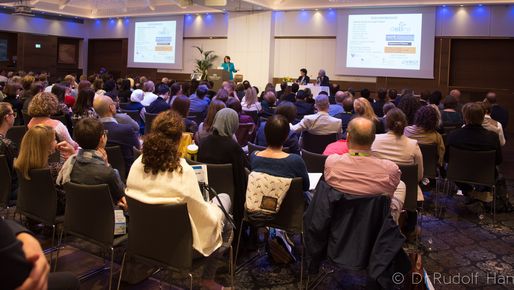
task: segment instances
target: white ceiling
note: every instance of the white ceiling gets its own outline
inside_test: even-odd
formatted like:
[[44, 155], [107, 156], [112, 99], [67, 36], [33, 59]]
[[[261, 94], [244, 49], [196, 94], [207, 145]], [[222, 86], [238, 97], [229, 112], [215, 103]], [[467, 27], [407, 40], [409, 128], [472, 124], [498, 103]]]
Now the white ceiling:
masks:
[[513, 4], [514, 0], [449, 0], [445, 1], [437, 0], [420, 0], [416, 1], [408, 0], [227, 0], [227, 6], [206, 6], [204, 0], [193, 0], [194, 4], [185, 8], [178, 5], [181, 0], [0, 0], [1, 5], [6, 7], [15, 5], [12, 3], [21, 1], [28, 2], [37, 11], [41, 12], [88, 18], [95, 18], [162, 15], [196, 13], [212, 13], [228, 11], [292, 10], [309, 9], [364, 7], [406, 6], [443, 5]]

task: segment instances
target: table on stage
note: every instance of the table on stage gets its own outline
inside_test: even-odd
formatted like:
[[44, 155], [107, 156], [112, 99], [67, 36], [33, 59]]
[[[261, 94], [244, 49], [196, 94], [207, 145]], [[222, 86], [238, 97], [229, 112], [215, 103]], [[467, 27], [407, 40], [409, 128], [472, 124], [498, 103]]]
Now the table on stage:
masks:
[[[318, 96], [321, 91], [323, 91], [327, 92], [328, 95], [330, 95], [330, 88], [327, 86], [320, 86], [309, 84], [311, 85], [300, 85], [299, 88], [301, 90], [305, 90], [303, 89], [308, 88], [311, 90], [312, 94], [314, 97]], [[277, 92], [281, 90], [280, 85], [281, 84], [276, 84], [275, 91], [277, 91]], [[290, 82], [292, 83], [288, 83], [288, 86], [290, 86], [294, 83]]]

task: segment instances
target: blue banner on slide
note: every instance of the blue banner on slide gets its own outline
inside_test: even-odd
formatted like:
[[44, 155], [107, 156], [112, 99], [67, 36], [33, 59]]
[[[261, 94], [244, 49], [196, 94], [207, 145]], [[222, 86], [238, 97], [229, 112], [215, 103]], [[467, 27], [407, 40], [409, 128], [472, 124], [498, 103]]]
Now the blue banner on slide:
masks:
[[171, 42], [172, 38], [170, 37], [156, 37], [156, 44], [161, 45], [169, 45]]
[[387, 34], [386, 37], [386, 41], [414, 41], [414, 35], [398, 34]]
[[410, 42], [388, 42], [388, 46], [410, 46], [413, 44]]

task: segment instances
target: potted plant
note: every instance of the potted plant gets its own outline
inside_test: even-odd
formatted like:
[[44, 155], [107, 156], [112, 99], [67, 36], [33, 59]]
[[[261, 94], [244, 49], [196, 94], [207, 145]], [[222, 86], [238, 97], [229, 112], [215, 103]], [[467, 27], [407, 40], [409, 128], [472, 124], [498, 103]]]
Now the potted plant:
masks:
[[218, 59], [218, 55], [215, 54], [214, 51], [210, 50], [204, 50], [203, 47], [196, 46], [192, 46], [197, 49], [201, 56], [201, 58], [195, 59], [195, 68], [194, 73], [201, 73], [202, 75], [201, 79], [204, 80], [208, 79], [207, 78], [207, 70], [213, 67], [213, 64], [216, 59]]

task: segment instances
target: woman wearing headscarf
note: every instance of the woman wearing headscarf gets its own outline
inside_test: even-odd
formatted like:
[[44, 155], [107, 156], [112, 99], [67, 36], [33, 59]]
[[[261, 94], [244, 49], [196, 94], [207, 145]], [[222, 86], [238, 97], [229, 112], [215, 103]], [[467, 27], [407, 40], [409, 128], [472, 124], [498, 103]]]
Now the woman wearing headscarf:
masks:
[[143, 100], [144, 96], [144, 92], [140, 89], [136, 89], [131, 93], [130, 98], [130, 103], [126, 105], [125, 109], [128, 110], [134, 110], [139, 112], [140, 116], [140, 118], [138, 124], [140, 128], [140, 133], [143, 134], [145, 125], [144, 122], [144, 118], [145, 108], [141, 102]]
[[203, 163], [218, 164], [232, 164], [235, 190], [233, 205], [233, 211], [235, 224], [239, 225], [243, 215], [247, 181], [247, 177], [245, 171], [245, 167], [250, 169], [247, 157], [238, 143], [233, 137], [239, 125], [239, 116], [235, 111], [229, 108], [224, 108], [216, 113], [212, 127], [212, 133], [203, 139], [199, 146], [198, 157], [198, 161]]

